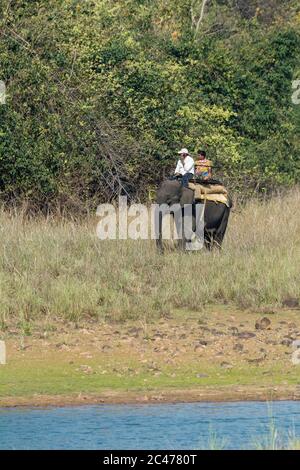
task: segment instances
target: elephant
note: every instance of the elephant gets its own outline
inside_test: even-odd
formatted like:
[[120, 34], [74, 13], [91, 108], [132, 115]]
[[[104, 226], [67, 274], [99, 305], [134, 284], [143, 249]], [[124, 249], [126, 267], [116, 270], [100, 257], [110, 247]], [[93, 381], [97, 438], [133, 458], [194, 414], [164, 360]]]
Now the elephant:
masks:
[[[226, 231], [232, 205], [231, 200], [229, 206], [222, 203], [216, 203], [212, 201], [194, 201], [194, 190], [182, 186], [180, 180], [164, 180], [158, 189], [156, 195], [157, 210], [159, 211], [157, 219], [157, 236], [156, 241], [158, 249], [163, 252], [162, 229], [162, 222], [163, 216], [159, 208], [163, 205], [177, 207], [183, 216], [188, 206], [192, 209], [193, 225], [193, 232], [195, 229], [195, 217], [197, 204], [201, 204], [202, 211], [204, 203], [204, 218], [202, 215], [204, 227], [204, 246], [209, 250], [216, 248], [221, 248]], [[186, 243], [190, 241], [185, 235], [180, 241], [181, 248], [186, 248]]]

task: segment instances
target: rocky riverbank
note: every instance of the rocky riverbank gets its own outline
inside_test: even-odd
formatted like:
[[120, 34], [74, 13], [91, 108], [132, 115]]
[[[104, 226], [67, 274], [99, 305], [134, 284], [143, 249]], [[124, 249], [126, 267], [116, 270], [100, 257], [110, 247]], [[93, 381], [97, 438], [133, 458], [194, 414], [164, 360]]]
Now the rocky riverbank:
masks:
[[300, 311], [296, 306], [278, 311], [239, 311], [226, 307], [208, 309], [205, 313], [176, 311], [171, 316], [152, 323], [98, 323], [90, 321], [75, 325], [59, 322], [50, 324], [36, 323], [33, 329], [21, 336], [16, 326], [11, 325], [1, 337], [5, 339], [7, 350], [7, 364], [0, 366], [0, 406], [33, 405], [55, 405], [89, 403], [133, 403], [165, 401], [238, 400], [300, 399], [299, 366], [295, 360], [300, 332]]

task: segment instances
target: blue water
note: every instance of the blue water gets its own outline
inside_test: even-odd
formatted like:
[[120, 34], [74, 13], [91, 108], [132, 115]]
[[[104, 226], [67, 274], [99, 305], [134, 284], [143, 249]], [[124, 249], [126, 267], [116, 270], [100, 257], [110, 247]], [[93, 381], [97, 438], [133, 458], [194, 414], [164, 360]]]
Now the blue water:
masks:
[[271, 405], [259, 402], [239, 402], [237, 403], [208, 403], [144, 405], [108, 405], [39, 409], [0, 409], [0, 449], [147, 449], [157, 450], [162, 449], [208, 449], [213, 447], [229, 449], [246, 449], [257, 448], [257, 444], [266, 444], [271, 435], [270, 426], [273, 420], [276, 427], [279, 439], [286, 442], [290, 434], [294, 437], [300, 438], [300, 402], [276, 402]]

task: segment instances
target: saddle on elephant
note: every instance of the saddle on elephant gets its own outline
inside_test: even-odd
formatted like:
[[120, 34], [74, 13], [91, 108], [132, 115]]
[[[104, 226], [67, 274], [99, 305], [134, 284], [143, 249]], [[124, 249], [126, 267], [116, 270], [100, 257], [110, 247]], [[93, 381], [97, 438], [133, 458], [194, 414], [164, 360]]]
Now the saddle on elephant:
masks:
[[201, 182], [196, 180], [189, 182], [189, 189], [194, 190], [194, 195], [195, 201], [212, 201], [216, 203], [216, 204], [220, 203], [224, 204], [228, 207], [231, 206], [228, 192], [224, 185], [220, 182], [215, 180], [201, 181]]

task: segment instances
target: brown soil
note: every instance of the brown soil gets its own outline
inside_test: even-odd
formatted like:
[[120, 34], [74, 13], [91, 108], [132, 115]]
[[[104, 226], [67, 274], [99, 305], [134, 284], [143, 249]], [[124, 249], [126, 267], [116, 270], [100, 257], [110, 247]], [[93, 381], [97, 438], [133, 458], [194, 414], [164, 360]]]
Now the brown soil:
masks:
[[[0, 337], [6, 341], [8, 361], [6, 366], [0, 366], [0, 406], [49, 406], [76, 405], [96, 403], [143, 403], [172, 402], [300, 399], [300, 366], [293, 365], [291, 360], [293, 340], [300, 339], [300, 310], [262, 311], [257, 312], [234, 311], [229, 308], [222, 307], [201, 313], [174, 312], [174, 317], [147, 324], [140, 322], [121, 324], [98, 323], [89, 321], [79, 325], [57, 322], [50, 325], [45, 323], [35, 324], [27, 336], [22, 336], [18, 328], [13, 325]], [[69, 388], [60, 388], [66, 384], [70, 384]]]

